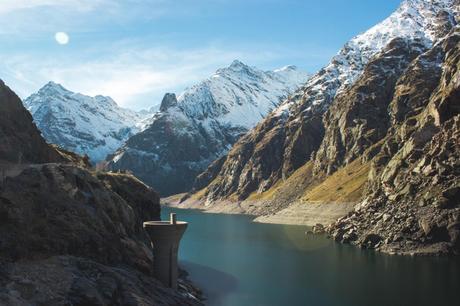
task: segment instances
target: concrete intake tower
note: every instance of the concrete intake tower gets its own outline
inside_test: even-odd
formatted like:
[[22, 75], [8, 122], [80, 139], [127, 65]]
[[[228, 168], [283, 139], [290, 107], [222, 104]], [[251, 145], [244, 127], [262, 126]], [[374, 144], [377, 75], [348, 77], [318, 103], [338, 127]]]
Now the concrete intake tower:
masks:
[[179, 243], [188, 225], [188, 222], [177, 221], [176, 214], [172, 213], [170, 215], [170, 221], [148, 221], [143, 223], [143, 226], [150, 238], [153, 244], [154, 266], [154, 276], [166, 286], [177, 290], [178, 268], [178, 253]]

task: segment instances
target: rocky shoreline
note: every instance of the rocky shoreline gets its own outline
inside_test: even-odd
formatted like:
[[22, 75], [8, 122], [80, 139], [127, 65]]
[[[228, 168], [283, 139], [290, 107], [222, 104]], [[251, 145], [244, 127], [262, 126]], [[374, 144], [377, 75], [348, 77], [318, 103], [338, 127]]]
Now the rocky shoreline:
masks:
[[[348, 203], [318, 203], [312, 204], [315, 208], [308, 207], [309, 204], [295, 203], [280, 212], [269, 215], [258, 214], [253, 210], [245, 210], [247, 204], [242, 206], [234, 205], [230, 209], [227, 201], [214, 204], [208, 208], [204, 208], [202, 203], [195, 202], [194, 204], [188, 203], [183, 204], [176, 201], [171, 201], [171, 198], [161, 199], [161, 205], [173, 208], [186, 210], [190, 209], [194, 210], [198, 210], [204, 213], [223, 214], [236, 214], [247, 215], [253, 217], [253, 222], [273, 224], [305, 226], [307, 234], [327, 234], [328, 238], [341, 243], [349, 243], [353, 244], [357, 247], [365, 249], [370, 249], [390, 255], [417, 256], [440, 256], [442, 255], [453, 256], [459, 255], [451, 251], [451, 246], [449, 242], [430, 243], [429, 239], [424, 239], [419, 241], [413, 240], [407, 240], [396, 235], [398, 228], [393, 229], [394, 238], [383, 241], [381, 235], [369, 233], [359, 242], [352, 241], [350, 238], [356, 237], [355, 231], [353, 226], [343, 224], [359, 211], [362, 204]], [[380, 219], [387, 221], [389, 214], [383, 214]], [[425, 229], [429, 230], [430, 223], [425, 223]], [[403, 215], [397, 215], [395, 219], [403, 219]], [[323, 208], [328, 205], [329, 211]], [[331, 209], [331, 205], [338, 206]]]

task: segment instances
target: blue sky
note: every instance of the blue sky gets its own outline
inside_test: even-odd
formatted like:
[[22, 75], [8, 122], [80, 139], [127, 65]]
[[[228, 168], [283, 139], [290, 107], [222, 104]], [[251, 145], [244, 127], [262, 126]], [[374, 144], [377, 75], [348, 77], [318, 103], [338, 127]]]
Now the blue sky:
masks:
[[[346, 41], [384, 19], [398, 7], [401, 0], [159, 0], [0, 0], [0, 77], [23, 98], [34, 92], [50, 80], [61, 83], [71, 90], [93, 95], [100, 94], [111, 96], [122, 106], [134, 109], [146, 108], [159, 103], [165, 92], [180, 92], [185, 88], [212, 74], [216, 69], [229, 65], [233, 59], [239, 59], [248, 64], [264, 69], [273, 69], [292, 64], [313, 73], [326, 64]], [[71, 40], [65, 45], [57, 44], [55, 32], [66, 32]]]

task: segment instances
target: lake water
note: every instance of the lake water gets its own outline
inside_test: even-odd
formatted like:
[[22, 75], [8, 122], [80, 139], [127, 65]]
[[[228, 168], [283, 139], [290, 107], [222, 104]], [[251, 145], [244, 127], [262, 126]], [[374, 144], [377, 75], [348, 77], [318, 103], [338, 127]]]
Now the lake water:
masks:
[[417, 258], [384, 255], [350, 246], [336, 243], [323, 236], [305, 236], [306, 227], [262, 224], [252, 223], [250, 217], [237, 215], [207, 214], [192, 210], [178, 210], [163, 208], [164, 219], [172, 211], [178, 213], [178, 220], [189, 221], [189, 226], [181, 242], [180, 249], [180, 264], [190, 273], [190, 277], [205, 293], [208, 299], [206, 305], [256, 306], [261, 305], [346, 306], [441, 305], [460, 305], [460, 261], [456, 258]]

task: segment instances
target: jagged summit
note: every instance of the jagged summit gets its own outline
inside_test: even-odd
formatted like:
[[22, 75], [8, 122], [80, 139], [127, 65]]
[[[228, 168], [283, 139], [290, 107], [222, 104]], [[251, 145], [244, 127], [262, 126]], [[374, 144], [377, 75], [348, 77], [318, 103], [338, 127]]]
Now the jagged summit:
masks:
[[42, 87], [41, 90], [52, 89], [57, 89], [55, 88], [61, 89], [67, 91], [61, 84], [53, 81], [50, 81]]
[[[60, 97], [64, 99], [71, 97], [76, 101], [74, 102], [79, 102], [83, 104], [87, 103], [88, 97], [94, 99], [96, 102], [109, 105], [110, 106], [118, 107], [118, 105], [111, 97], [107, 96], [100, 95], [96, 95], [92, 97], [71, 91], [66, 88], [61, 84], [53, 81], [49, 81], [49, 82], [39, 89], [38, 94], [45, 96], [49, 96]], [[24, 102], [26, 103], [27, 99]]]
[[163, 98], [160, 107], [160, 112], [164, 112], [168, 110], [171, 107], [177, 106], [177, 99], [175, 94], [173, 93], [166, 93]]
[[289, 65], [282, 67], [278, 69], [275, 69], [274, 72], [289, 71], [287, 70], [296, 71], [298, 70], [298, 67], [294, 65]]
[[389, 39], [396, 37], [415, 38], [420, 38], [430, 45], [434, 41], [446, 35], [451, 27], [456, 23], [454, 16], [454, 2], [457, 0], [405, 0], [395, 12], [383, 21], [362, 34], [352, 39], [349, 44], [360, 45], [365, 55], [373, 50], [380, 50], [387, 44]]
[[70, 91], [65, 88], [60, 84], [53, 81], [50, 81], [41, 88], [38, 90], [43, 94], [66, 94], [71, 93]]
[[80, 154], [87, 154], [93, 162], [104, 160], [108, 154], [114, 152], [128, 137], [141, 130], [140, 122], [152, 114], [144, 113], [139, 113], [119, 107], [113, 99], [100, 95], [92, 97], [73, 92], [54, 82], [49, 82], [36, 93], [24, 100], [25, 106], [33, 116], [35, 122], [47, 141]]
[[241, 61], [236, 59], [236, 60], [233, 61], [229, 67], [230, 68], [236, 69], [239, 68], [243, 68], [250, 67], [248, 66]]

